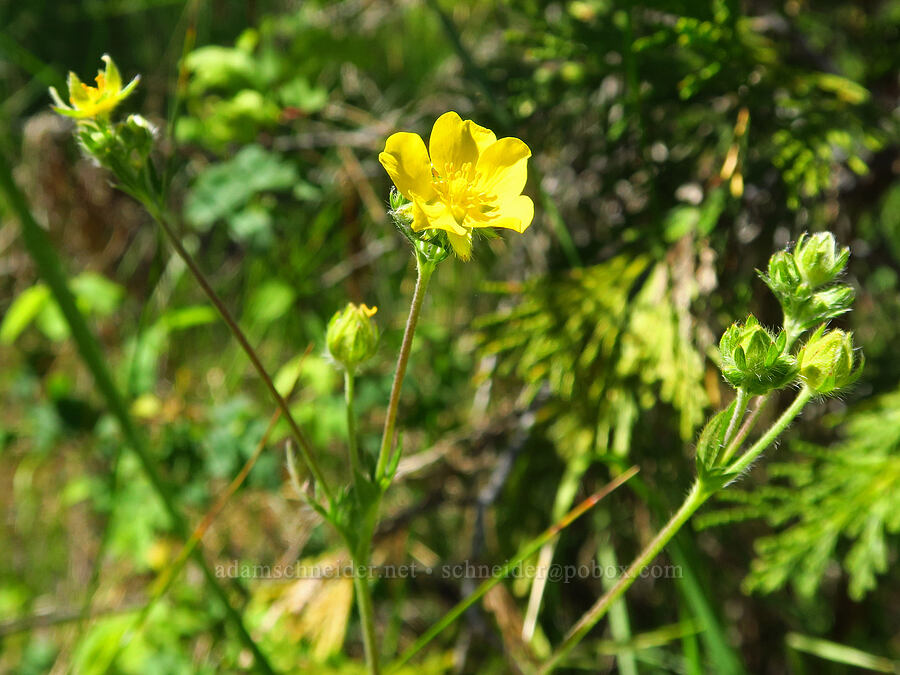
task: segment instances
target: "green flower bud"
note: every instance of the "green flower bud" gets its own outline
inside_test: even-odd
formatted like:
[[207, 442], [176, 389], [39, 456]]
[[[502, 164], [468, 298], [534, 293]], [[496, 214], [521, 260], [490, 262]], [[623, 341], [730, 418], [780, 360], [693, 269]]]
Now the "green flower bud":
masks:
[[329, 322], [326, 335], [327, 349], [334, 360], [350, 371], [369, 359], [375, 354], [379, 335], [377, 325], [371, 317], [377, 312], [377, 307], [370, 308], [364, 304], [360, 305], [349, 303], [344, 309], [335, 313]]
[[799, 239], [794, 250], [794, 259], [801, 278], [812, 290], [831, 282], [842, 272], [849, 258], [849, 248], [845, 247], [839, 251], [833, 234], [829, 232], [820, 232], [808, 237], [805, 232]]
[[141, 115], [133, 114], [128, 116], [126, 120], [119, 128], [119, 134], [126, 151], [134, 151], [142, 162], [149, 154], [155, 138], [156, 132], [156, 128]]
[[792, 254], [786, 251], [778, 251], [770, 257], [768, 268], [768, 276], [763, 276], [763, 278], [778, 298], [796, 294], [802, 281], [800, 274]]
[[798, 361], [801, 378], [811, 389], [821, 394], [829, 394], [854, 383], [861, 373], [864, 361], [862, 357], [856, 358], [853, 347], [852, 334], [841, 330], [826, 331], [823, 324], [810, 338], [798, 355]]
[[805, 234], [801, 236], [792, 252], [780, 251], [770, 257], [767, 274], [758, 273], [779, 301], [784, 312], [784, 325], [791, 342], [804, 332], [849, 310], [855, 295], [853, 289], [845, 284], [832, 284], [843, 270], [849, 257], [849, 248], [838, 249], [833, 235], [827, 231], [810, 236]]
[[720, 341], [721, 369], [724, 377], [734, 388], [742, 388], [753, 396], [786, 386], [796, 378], [796, 360], [786, 351], [787, 335], [783, 331], [776, 337], [760, 325], [754, 316], [750, 315], [744, 324], [735, 323], [724, 333]]
[[400, 211], [405, 206], [410, 203], [396, 188], [392, 186], [390, 191], [389, 200], [391, 211]]
[[118, 145], [118, 141], [112, 127], [106, 123], [102, 125], [86, 125], [79, 129], [78, 134], [78, 138], [84, 151], [102, 165], [106, 166], [109, 157], [115, 153]]
[[853, 288], [844, 284], [839, 284], [816, 292], [809, 301], [808, 306], [810, 321], [814, 318], [818, 319], [817, 324], [837, 317], [849, 311], [855, 298], [855, 292]]
[[413, 217], [413, 203], [407, 200], [396, 188], [392, 188], [389, 200], [391, 209], [389, 213], [395, 224], [415, 249], [418, 255], [431, 263], [436, 264], [448, 258], [452, 251], [450, 243], [445, 232], [437, 229], [428, 229], [416, 232], [412, 229]]

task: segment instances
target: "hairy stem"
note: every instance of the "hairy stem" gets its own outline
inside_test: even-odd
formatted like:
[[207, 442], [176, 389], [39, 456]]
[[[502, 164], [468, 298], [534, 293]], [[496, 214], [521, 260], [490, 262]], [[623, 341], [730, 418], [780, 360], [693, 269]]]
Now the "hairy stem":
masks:
[[366, 661], [371, 675], [380, 675], [380, 665], [379, 653], [376, 638], [374, 610], [368, 578], [368, 564], [357, 562], [354, 572], [354, 585], [357, 598], [357, 605], [362, 629]]
[[762, 436], [741, 457], [728, 467], [728, 473], [738, 474], [746, 470], [765, 449], [774, 442], [806, 405], [815, 393], [805, 385], [793, 402]]
[[376, 469], [375, 475], [376, 481], [380, 481], [384, 475], [392, 450], [401, 389], [408, 363], [415, 331], [429, 281], [435, 269], [435, 264], [426, 260], [417, 253], [417, 279], [403, 338], [395, 370]]
[[722, 463], [727, 463], [737, 450], [754, 426], [761, 412], [771, 397], [771, 392], [762, 396], [758, 397], [756, 405], [726, 449], [723, 458], [727, 458]]
[[151, 202], [144, 204], [163, 230], [176, 252], [183, 260], [210, 301], [215, 307], [248, 357], [287, 421], [300, 448], [301, 454], [310, 472], [329, 503], [333, 502], [333, 495], [315, 458], [312, 446], [295, 420], [286, 401], [277, 390], [271, 377], [266, 370], [256, 352], [222, 300], [216, 293], [197, 264], [181, 243], [171, 227], [168, 216], [163, 209]]
[[749, 393], [742, 387], [737, 389], [736, 402], [735, 408], [724, 438], [724, 445], [727, 447], [738, 425], [743, 418], [749, 402]]
[[[579, 620], [571, 629], [560, 646], [543, 665], [539, 671], [539, 675], [545, 675], [553, 671], [567, 655], [585, 636], [607, 612], [612, 604], [627, 590], [680, 529], [709, 497], [717, 491], [708, 489], [696, 481], [682, 505], [635, 560], [613, 588], [604, 594]], [[801, 411], [815, 393], [805, 385], [794, 401], [753, 446], [748, 449], [741, 457], [728, 467], [728, 473], [739, 474], [746, 470], [761, 453], [778, 438]]]
[[355, 381], [354, 374], [348, 370], [345, 370], [344, 378], [348, 440], [348, 449], [350, 465], [354, 483], [358, 488], [358, 482], [361, 477], [361, 468], [358, 449], [356, 423], [354, 406], [355, 394]]

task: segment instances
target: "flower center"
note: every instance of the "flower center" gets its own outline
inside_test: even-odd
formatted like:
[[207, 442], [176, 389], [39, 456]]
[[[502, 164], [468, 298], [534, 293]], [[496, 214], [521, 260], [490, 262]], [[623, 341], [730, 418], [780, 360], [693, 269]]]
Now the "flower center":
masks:
[[489, 219], [491, 211], [495, 210], [493, 196], [483, 190], [481, 176], [475, 169], [472, 163], [467, 162], [458, 167], [449, 161], [441, 168], [432, 166], [432, 183], [441, 200], [449, 206], [455, 220], [462, 226], [467, 218], [472, 218], [483, 221]]

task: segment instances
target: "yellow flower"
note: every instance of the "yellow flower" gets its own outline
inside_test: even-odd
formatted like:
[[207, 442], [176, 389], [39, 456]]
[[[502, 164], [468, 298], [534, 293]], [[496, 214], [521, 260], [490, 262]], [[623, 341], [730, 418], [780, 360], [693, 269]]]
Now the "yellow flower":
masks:
[[105, 54], [101, 57], [106, 65], [105, 71], [98, 71], [95, 87], [83, 84], [74, 72], [69, 73], [67, 82], [71, 107], [65, 104], [54, 87], [50, 87], [50, 94], [56, 104], [53, 109], [60, 114], [78, 119], [97, 118], [105, 118], [123, 100], [132, 92], [139, 82], [140, 76], [136, 76], [123, 88], [120, 72], [109, 55]]
[[527, 175], [527, 160], [532, 153], [523, 141], [512, 137], [497, 139], [493, 132], [468, 120], [462, 120], [456, 112], [447, 112], [434, 123], [427, 151], [424, 142], [418, 134], [405, 132], [395, 133], [387, 139], [385, 150], [379, 156], [379, 160], [402, 195], [412, 202], [413, 230], [437, 229], [446, 232], [449, 241], [457, 255], [466, 261], [471, 255], [473, 229], [499, 227], [522, 233], [532, 222], [535, 206], [530, 198], [521, 194]]

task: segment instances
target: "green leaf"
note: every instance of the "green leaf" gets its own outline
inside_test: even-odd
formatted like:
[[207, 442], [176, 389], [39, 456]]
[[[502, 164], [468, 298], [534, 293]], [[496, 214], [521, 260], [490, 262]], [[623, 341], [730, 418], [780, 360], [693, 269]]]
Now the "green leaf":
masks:
[[272, 216], [266, 209], [256, 205], [251, 205], [228, 216], [227, 221], [230, 229], [236, 240], [262, 246], [266, 246], [272, 243]]
[[715, 467], [718, 455], [722, 448], [726, 432], [737, 402], [733, 400], [729, 406], [712, 417], [708, 422], [701, 433], [697, 443], [696, 452], [698, 467], [707, 473]]
[[211, 45], [198, 48], [189, 54], [185, 61], [185, 66], [192, 76], [191, 90], [196, 92], [203, 91], [209, 88], [241, 88], [253, 83], [255, 67], [252, 56], [240, 49]]
[[291, 309], [296, 298], [296, 291], [290, 284], [277, 280], [270, 280], [255, 290], [251, 296], [246, 311], [248, 319], [252, 322], [267, 325], [271, 324], [280, 319]]
[[39, 283], [23, 291], [11, 304], [0, 326], [0, 343], [9, 345], [13, 343], [29, 324], [33, 322], [38, 315], [47, 305], [50, 298], [49, 289], [43, 284]]
[[269, 151], [258, 145], [250, 145], [243, 148], [231, 159], [213, 166], [200, 175], [186, 197], [185, 217], [193, 226], [205, 230], [218, 220], [228, 217], [244, 207], [254, 195], [261, 192], [285, 190], [291, 188], [298, 179], [295, 167], [279, 155]]
[[158, 319], [157, 324], [168, 332], [183, 330], [190, 328], [215, 322], [218, 316], [215, 310], [211, 307], [207, 305], [193, 305], [184, 307], [169, 309]]
[[307, 113], [313, 113], [322, 109], [328, 101], [328, 92], [325, 88], [311, 86], [305, 77], [298, 77], [279, 87], [278, 95], [283, 105], [298, 108]]
[[72, 279], [71, 286], [79, 304], [79, 308], [86, 312], [103, 316], [109, 316], [117, 309], [124, 297], [125, 292], [122, 286], [96, 273], [85, 272]]

